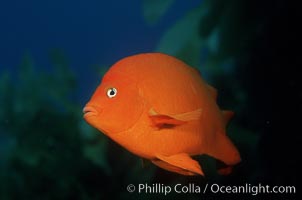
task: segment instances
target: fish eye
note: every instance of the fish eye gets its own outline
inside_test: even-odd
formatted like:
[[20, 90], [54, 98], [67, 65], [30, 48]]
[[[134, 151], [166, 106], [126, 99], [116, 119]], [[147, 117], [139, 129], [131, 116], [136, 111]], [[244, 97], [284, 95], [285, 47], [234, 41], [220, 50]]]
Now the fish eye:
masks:
[[107, 91], [107, 96], [110, 98], [112, 98], [116, 96], [117, 92], [116, 88], [109, 88]]

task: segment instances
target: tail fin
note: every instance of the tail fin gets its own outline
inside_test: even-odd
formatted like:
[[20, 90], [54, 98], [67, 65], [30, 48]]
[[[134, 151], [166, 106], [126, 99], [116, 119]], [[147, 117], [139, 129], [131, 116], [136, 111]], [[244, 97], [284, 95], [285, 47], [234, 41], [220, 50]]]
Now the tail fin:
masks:
[[218, 172], [221, 174], [228, 174], [232, 171], [232, 167], [241, 161], [240, 155], [237, 149], [231, 141], [226, 135], [225, 133], [223, 134], [220, 133], [216, 135], [219, 137], [217, 138], [216, 143], [208, 154], [209, 155], [215, 158], [220, 161], [217, 167], [218, 167]]

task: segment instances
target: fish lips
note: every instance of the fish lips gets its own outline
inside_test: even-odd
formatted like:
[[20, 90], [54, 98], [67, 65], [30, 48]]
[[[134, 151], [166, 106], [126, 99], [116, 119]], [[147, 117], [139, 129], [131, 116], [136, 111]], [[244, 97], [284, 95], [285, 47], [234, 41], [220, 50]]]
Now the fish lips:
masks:
[[92, 116], [97, 116], [99, 113], [97, 109], [95, 107], [91, 106], [85, 106], [83, 109], [84, 117], [85, 119]]
[[92, 126], [96, 128], [105, 134], [106, 132], [100, 124], [98, 118], [99, 114], [103, 111], [98, 107], [96, 106], [86, 105], [83, 109], [84, 116], [83, 116], [86, 122]]

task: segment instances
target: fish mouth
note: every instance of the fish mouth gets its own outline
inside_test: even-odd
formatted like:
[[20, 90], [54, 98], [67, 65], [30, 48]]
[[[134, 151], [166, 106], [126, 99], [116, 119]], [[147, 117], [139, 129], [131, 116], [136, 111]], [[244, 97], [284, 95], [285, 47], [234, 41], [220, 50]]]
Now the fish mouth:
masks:
[[86, 118], [91, 116], [95, 116], [98, 115], [98, 112], [94, 107], [90, 106], [86, 106], [83, 108], [84, 118]]

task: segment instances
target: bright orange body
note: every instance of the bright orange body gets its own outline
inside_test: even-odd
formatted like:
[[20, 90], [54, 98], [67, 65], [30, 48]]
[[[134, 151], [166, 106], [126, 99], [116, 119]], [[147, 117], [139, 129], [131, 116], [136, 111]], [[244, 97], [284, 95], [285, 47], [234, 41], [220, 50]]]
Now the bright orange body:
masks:
[[[87, 122], [98, 129], [125, 148], [131, 152], [143, 158], [148, 159], [158, 166], [167, 170], [186, 175], [204, 175], [198, 161], [193, 160], [190, 156], [205, 154], [212, 156], [230, 166], [240, 162], [240, 155], [225, 133], [226, 123], [232, 115], [231, 111], [220, 111], [216, 103], [216, 90], [205, 83], [197, 71], [176, 58], [160, 53], [147, 53], [132, 56], [125, 58], [113, 65], [105, 75], [100, 85], [84, 109], [84, 117]], [[229, 172], [228, 167], [223, 172]]]

